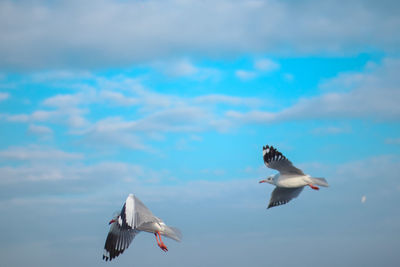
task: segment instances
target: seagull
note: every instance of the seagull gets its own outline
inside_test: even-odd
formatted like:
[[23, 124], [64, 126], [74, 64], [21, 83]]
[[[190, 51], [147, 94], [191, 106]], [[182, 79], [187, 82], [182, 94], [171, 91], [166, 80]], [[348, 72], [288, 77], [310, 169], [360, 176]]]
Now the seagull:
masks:
[[150, 232], [154, 234], [158, 245], [163, 251], [167, 252], [168, 250], [166, 246], [161, 239], [161, 235], [168, 237], [177, 241], [181, 241], [181, 232], [176, 228], [167, 226], [162, 220], [153, 215], [151, 211], [135, 196], [133, 194], [129, 194], [120, 213], [115, 216], [109, 223], [111, 225], [105, 244], [104, 249], [103, 260], [110, 261], [123, 253], [125, 249], [127, 249], [134, 238], [140, 231]]
[[324, 178], [316, 178], [302, 172], [304, 171], [297, 168], [280, 152], [272, 146], [267, 145], [263, 147], [263, 157], [265, 165], [269, 168], [279, 171], [279, 173], [268, 177], [267, 179], [259, 181], [259, 183], [269, 183], [275, 185], [276, 187], [272, 193], [271, 199], [267, 208], [269, 208], [285, 204], [297, 197], [303, 190], [304, 186], [308, 186], [315, 190], [320, 190], [317, 185], [327, 187], [329, 186], [327, 182]]

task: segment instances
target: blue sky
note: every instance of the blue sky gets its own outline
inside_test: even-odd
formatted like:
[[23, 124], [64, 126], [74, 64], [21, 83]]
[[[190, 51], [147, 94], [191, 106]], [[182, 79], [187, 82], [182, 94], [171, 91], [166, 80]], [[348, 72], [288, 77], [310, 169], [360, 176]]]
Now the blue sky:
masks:
[[[397, 178], [400, 171], [400, 61], [399, 4], [395, 1], [349, 1], [340, 4], [336, 1], [230, 1], [226, 0], [212, 1], [125, 1], [1, 1], [0, 9], [0, 204], [2, 237], [0, 241], [0, 256], [5, 266], [125, 266], [130, 263], [139, 266], [264, 266], [395, 266], [399, 264], [400, 216], [397, 204], [400, 200], [400, 183]], [[170, 252], [165, 253], [158, 248], [152, 234], [140, 233], [126, 252], [111, 263], [104, 263], [101, 258], [110, 218], [121, 206], [129, 193], [134, 193], [158, 216], [168, 224], [181, 228], [184, 241], [165, 240]], [[273, 187], [257, 182], [275, 172], [263, 166], [262, 145], [274, 145], [297, 166], [313, 176], [325, 177], [332, 186], [316, 191], [307, 189], [290, 204], [266, 210]]]

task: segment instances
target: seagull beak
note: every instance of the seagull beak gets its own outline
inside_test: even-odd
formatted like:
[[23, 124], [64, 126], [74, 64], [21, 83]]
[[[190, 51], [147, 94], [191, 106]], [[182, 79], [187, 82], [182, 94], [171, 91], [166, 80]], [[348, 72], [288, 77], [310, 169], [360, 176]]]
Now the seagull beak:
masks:
[[117, 221], [114, 219], [112, 219], [109, 223], [109, 225]]
[[260, 181], [258, 182], [260, 183], [266, 183], [266, 180], [262, 180]]

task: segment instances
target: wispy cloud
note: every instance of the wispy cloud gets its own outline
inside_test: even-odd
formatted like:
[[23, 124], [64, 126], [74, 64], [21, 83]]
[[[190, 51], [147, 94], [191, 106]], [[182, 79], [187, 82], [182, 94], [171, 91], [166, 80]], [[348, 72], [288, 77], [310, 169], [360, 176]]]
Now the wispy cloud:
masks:
[[59, 150], [52, 148], [48, 148], [40, 147], [36, 145], [33, 145], [25, 147], [11, 147], [5, 150], [0, 151], [0, 159], [7, 160], [31, 161], [44, 160], [76, 160], [83, 159], [83, 155], [79, 153], [70, 153]]
[[255, 107], [260, 106], [262, 102], [260, 99], [254, 98], [238, 97], [226, 95], [210, 94], [212, 95], [205, 95], [193, 98], [193, 102], [200, 104], [222, 104], [237, 105], [241, 105]]
[[250, 80], [255, 78], [256, 76], [257, 78], [257, 73], [253, 71], [243, 70], [239, 70], [235, 71], [235, 74], [239, 79], [244, 80]]
[[280, 67], [279, 63], [278, 63], [267, 58], [262, 58], [260, 59], [256, 59], [253, 64], [253, 69], [245, 70], [241, 69], [235, 71], [235, 76], [244, 81], [254, 79], [260, 76], [279, 69]]
[[[230, 111], [226, 113], [227, 117], [238, 120], [243, 123], [269, 123], [287, 120], [321, 119], [336, 118], [365, 118], [389, 120], [397, 120], [400, 116], [400, 107], [398, 103], [400, 100], [400, 90], [397, 88], [400, 83], [399, 73], [400, 65], [400, 60], [396, 59], [384, 59], [381, 65], [377, 66], [373, 69], [367, 68], [363, 73], [344, 73], [333, 79], [325, 82], [321, 87], [324, 88], [323, 94], [313, 97], [300, 99], [296, 104], [277, 112], [255, 111], [242, 112]], [[326, 88], [331, 88], [327, 93]]]
[[349, 133], [351, 132], [351, 128], [347, 127], [340, 127], [330, 126], [328, 127], [324, 127], [316, 128], [312, 130], [312, 133], [318, 135], [334, 135], [338, 134]]
[[[61, 1], [48, 5], [43, 1], [26, 2], [22, 1], [2, 1], [0, 5], [2, 25], [12, 25], [12, 27], [1, 27], [1, 68], [23, 69], [36, 67], [46, 69], [54, 67], [63, 69], [67, 66], [79, 67], [118, 66], [176, 56], [185, 56], [189, 54], [206, 55], [221, 55], [245, 53], [271, 53], [276, 52], [288, 54], [342, 53], [364, 50], [374, 47], [384, 50], [391, 51], [399, 46], [398, 32], [400, 21], [393, 10], [398, 10], [398, 5], [391, 1], [378, 6], [371, 2], [353, 0], [340, 5], [334, 1], [321, 3], [312, 1], [289, 2], [271, 1], [231, 1], [227, 0], [213, 1], [138, 1], [126, 2], [108, 0], [93, 4], [91, 1], [85, 4], [78, 1]], [[192, 73], [196, 71], [191, 65], [181, 66], [177, 73]], [[65, 25], [63, 18], [72, 16], [76, 19]], [[148, 23], [148, 18], [152, 18], [152, 23]], [[208, 14], [206, 21], [203, 14]]]
[[275, 62], [270, 59], [259, 59], [254, 62], [254, 68], [259, 71], [266, 72], [268, 72], [276, 70], [280, 68], [280, 65], [276, 62]]
[[50, 136], [53, 134], [53, 130], [50, 128], [45, 126], [33, 124], [30, 124], [28, 128], [28, 132], [34, 134], [38, 135], [43, 137]]
[[[51, 96], [43, 100], [38, 109], [30, 113], [14, 114], [2, 114], [3, 120], [28, 124], [31, 132], [49, 132], [51, 128], [50, 124], [58, 124], [68, 127], [68, 133], [81, 137], [85, 144], [110, 146], [115, 145], [139, 150], [154, 151], [148, 142], [154, 135], [159, 137], [169, 133], [197, 133], [211, 131], [225, 132], [249, 124], [275, 123], [284, 121], [341, 118], [350, 119], [354, 118], [365, 119], [396, 120], [400, 115], [399, 101], [400, 95], [398, 88], [399, 78], [398, 72], [400, 61], [396, 59], [384, 59], [381, 64], [372, 66], [368, 65], [363, 72], [341, 73], [336, 77], [321, 84], [321, 94], [313, 97], [303, 98], [291, 106], [279, 110], [267, 111], [262, 99], [254, 97], [242, 97], [225, 94], [209, 94], [189, 96], [167, 93], [162, 93], [140, 86], [139, 82], [122, 75], [108, 78], [92, 76], [94, 80], [89, 80], [90, 88], [83, 85], [83, 89], [76, 92]], [[112, 114], [120, 107], [134, 107], [135, 111], [131, 114], [103, 115], [97, 116], [95, 107], [101, 105], [101, 110], [108, 110]], [[333, 127], [324, 129], [314, 129], [315, 134], [333, 134], [347, 130]], [[38, 123], [48, 129], [35, 127]]]
[[9, 98], [10, 96], [10, 94], [8, 93], [0, 92], [0, 102], [5, 100]]

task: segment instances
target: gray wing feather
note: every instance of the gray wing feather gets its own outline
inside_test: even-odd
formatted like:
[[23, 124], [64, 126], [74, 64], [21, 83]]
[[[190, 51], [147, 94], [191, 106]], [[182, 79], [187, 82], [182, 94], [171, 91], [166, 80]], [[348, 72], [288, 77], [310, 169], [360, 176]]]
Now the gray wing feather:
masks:
[[282, 174], [293, 175], [304, 175], [303, 171], [293, 166], [292, 162], [287, 159], [282, 153], [277, 150], [272, 146], [267, 145], [263, 147], [263, 157], [265, 165], [269, 168], [271, 168], [277, 170]]
[[269, 208], [285, 204], [287, 203], [294, 198], [295, 198], [302, 192], [303, 188], [304, 187], [290, 188], [276, 187], [272, 193], [270, 201], [268, 207]]
[[103, 259], [107, 261], [110, 260], [110, 261], [124, 252], [124, 250], [128, 248], [130, 244], [138, 232], [139, 231], [129, 228], [121, 227], [116, 220], [111, 226], [105, 243], [104, 250]]
[[158, 217], [154, 216], [150, 210], [135, 196], [134, 195], [135, 206], [136, 226], [136, 227], [140, 227], [142, 225], [146, 223], [155, 222], [161, 222], [161, 221]]

